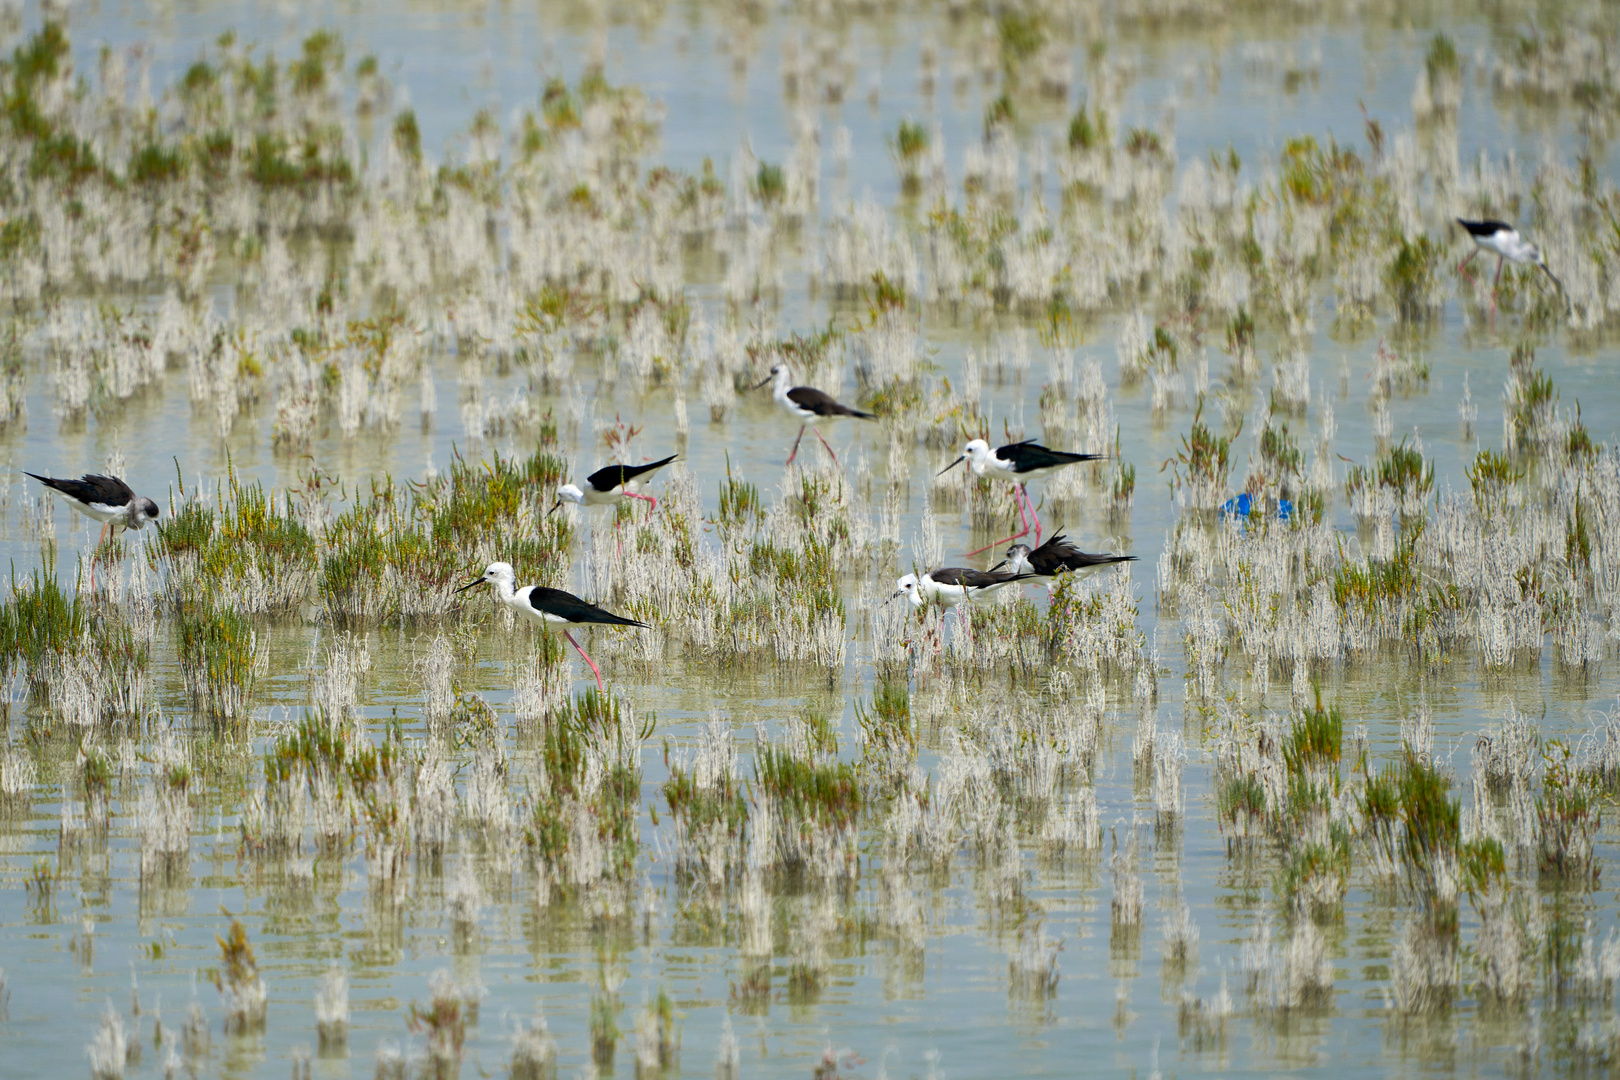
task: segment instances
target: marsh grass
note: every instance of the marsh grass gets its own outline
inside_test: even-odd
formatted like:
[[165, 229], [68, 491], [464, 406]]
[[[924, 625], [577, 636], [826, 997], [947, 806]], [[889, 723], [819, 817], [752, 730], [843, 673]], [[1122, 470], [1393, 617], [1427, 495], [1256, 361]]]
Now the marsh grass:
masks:
[[[1601, 862], [1601, 810], [1620, 773], [1612, 723], [1579, 748], [1527, 738], [1523, 716], [1482, 739], [1466, 804], [1420, 723], [1395, 763], [1374, 764], [1311, 681], [1482, 667], [1487, 689], [1514, 688], [1549, 640], [1568, 679], [1595, 679], [1607, 659], [1618, 569], [1616, 465], [1524, 345], [1510, 358], [1501, 449], [1478, 448], [1466, 493], [1448, 491], [1421, 445], [1394, 441], [1393, 405], [1429, 384], [1419, 336], [1437, 332], [1456, 241], [1438, 231], [1436, 194], [1529, 219], [1570, 285], [1569, 308], [1518, 270], [1503, 275], [1503, 336], [1552, 334], [1564, 318], [1599, 346], [1619, 304], [1613, 289], [1615, 194], [1592, 161], [1453, 175], [1463, 58], [1443, 34], [1430, 41], [1410, 132], [1367, 118], [1367, 150], [1285, 134], [1276, 163], [1177, 154], [1175, 129], [1130, 114], [1131, 62], [1093, 49], [1084, 104], [1048, 139], [1076, 29], [1046, 14], [1010, 10], [951, 29], [946, 46], [985, 80], [983, 127], [962, 151], [963, 191], [947, 192], [944, 129], [903, 121], [890, 144], [907, 207], [849, 204], [815, 226], [821, 122], [801, 113], [792, 156], [722, 179], [711, 162], [689, 175], [648, 160], [660, 113], [590, 64], [575, 85], [553, 79], [508, 132], [484, 109], [446, 162], [433, 160], [414, 112], [393, 107], [376, 59], [347, 72], [341, 40], [318, 32], [287, 63], [223, 40], [139, 109], [110, 74], [75, 78], [65, 26], [47, 20], [0, 72], [15, 183], [0, 192], [0, 286], [14, 313], [0, 332], [0, 423], [16, 423], [32, 365], [47, 365], [64, 433], [107, 422], [181, 368], [200, 423], [237, 440], [274, 405], [276, 454], [399, 438], [400, 392], [419, 381], [424, 432], [437, 424], [434, 363], [455, 353], [467, 448], [432, 476], [274, 490], [227, 473], [210, 497], [179, 495], [138, 569], [160, 583], [82, 600], [43, 572], [18, 581], [0, 613], [0, 665], [28, 687], [16, 744], [0, 760], [9, 830], [36, 796], [61, 799], [60, 863], [37, 863], [25, 886], [43, 924], [71, 880], [100, 905], [115, 807], [138, 806], [142, 919], [183, 915], [194, 820], [225, 820], [239, 792], [242, 877], [277, 887], [274, 919], [304, 920], [363, 841], [367, 895], [360, 956], [392, 963], [441, 911], [458, 954], [484, 949], [479, 909], [531, 893], [534, 942], [652, 936], [655, 900], [632, 899], [650, 850], [638, 826], [643, 799], [664, 799], [682, 895], [715, 948], [737, 936], [736, 1008], [768, 1014], [775, 982], [801, 1024], [841, 992], [837, 962], [885, 938], [908, 995], [941, 928], [930, 907], [953, 881], [1007, 945], [1009, 999], [1059, 1002], [1057, 957], [1022, 857], [1092, 893], [1115, 748], [1133, 723], [1162, 865], [1143, 866], [1136, 826], [1115, 861], [1109, 937], [1115, 975], [1136, 974], [1147, 875], [1170, 873], [1198, 818], [1205, 752], [1238, 892], [1261, 911], [1244, 958], [1250, 1019], [1283, 1058], [1335, 1008], [1334, 961], [1378, 952], [1344, 942], [1345, 895], [1365, 881], [1387, 921], [1393, 1044], [1429, 1021], [1451, 1061], [1468, 1054], [1465, 969], [1478, 966], [1482, 1000], [1546, 1018], [1546, 1053], [1575, 1069], [1613, 1062], [1612, 1034], [1577, 1031], [1556, 1003], [1609, 1001], [1620, 960], [1583, 918]], [[869, 699], [857, 702], [858, 760], [840, 756], [837, 709], [800, 707], [784, 741], [758, 737], [749, 774], [719, 713], [694, 748], [665, 748], [668, 782], [643, 792], [643, 745], [653, 731], [622, 696], [570, 695], [561, 640], [487, 627], [487, 605], [455, 605], [450, 590], [495, 557], [515, 562], [524, 580], [565, 586], [580, 563], [592, 593], [655, 626], [590, 642], [636, 675], [676, 662], [702, 672], [848, 689], [849, 624], [895, 567], [917, 445], [936, 452], [992, 425], [985, 385], [1026, 386], [1034, 341], [1054, 356], [1039, 423], [1119, 458], [1048, 492], [1048, 509], [1127, 522], [1137, 482], [1095, 357], [1065, 355], [1111, 316], [1123, 316], [1121, 384], [1145, 383], [1154, 423], [1187, 425], [1172, 466], [1177, 496], [1149, 627], [1127, 570], [973, 610], [947, 634], [938, 612], [874, 615], [855, 664], [880, 656]], [[693, 475], [672, 476], [658, 515], [543, 516], [593, 407], [576, 387], [700, 396], [724, 425], [754, 370], [780, 360], [830, 386], [850, 368], [889, 459], [725, 476], [713, 520]], [[1485, 52], [1497, 96], [1578, 107], [1598, 139], [1615, 80], [1599, 65], [1604, 28], [1577, 22]], [[1391, 317], [1400, 344], [1370, 358], [1375, 453], [1338, 482], [1331, 403], [1312, 394], [1313, 311], [1326, 291], [1338, 300], [1333, 333], [1349, 343]], [[367, 632], [386, 622], [434, 634], [419, 671], [422, 737], [366, 718]], [[272, 633], [306, 620], [355, 634], [313, 653], [309, 709], [297, 720], [254, 712]], [[1199, 927], [1185, 904], [1165, 919], [1165, 980], [1193, 1049], [1225, 1045], [1231, 1000], [1190, 998]], [[477, 1002], [444, 977], [412, 1019], [427, 1041], [429, 1075], [455, 1075]], [[943, 542], [934, 507], [989, 529], [1013, 516], [1006, 486], [952, 482], [929, 490], [921, 550]], [[839, 320], [803, 335], [771, 327], [797, 242]], [[235, 1031], [264, 987], [244, 929], [233, 923], [217, 978]], [[637, 1075], [676, 1069], [674, 1008], [661, 991], [635, 1025]], [[160, 731], [149, 681], [174, 653], [200, 725]], [[953, 386], [929, 352], [945, 319], [989, 330]], [[604, 972], [587, 1020], [594, 1062], [611, 1064], [622, 1005]], [[1263, 511], [1218, 523], [1250, 415], [1262, 418], [1244, 485]], [[135, 283], [164, 296], [155, 306], [74, 315], [78, 292]], [[511, 752], [497, 703], [470, 688], [483, 660], [517, 673]], [[1188, 674], [1186, 744], [1157, 706], [1179, 636]], [[348, 990], [329, 974], [315, 1006], [322, 1053], [342, 1043]], [[552, 1075], [558, 1049], [538, 1023], [512, 1049], [513, 1076]], [[184, 1027], [187, 1065], [202, 1070], [208, 1029], [199, 1008]], [[1262, 346], [1279, 359], [1269, 409], [1252, 396]], [[1224, 334], [1232, 373], [1211, 383], [1203, 340]], [[1229, 12], [1155, 15], [1155, 28], [1221, 25]], [[98, 1036], [110, 1075], [127, 1034], [112, 1013]], [[223, 275], [240, 287], [242, 314], [207, 302]], [[56, 527], [31, 499], [22, 532], [44, 543]], [[817, 94], [838, 100], [850, 73], [817, 72]], [[516, 371], [529, 385], [498, 401], [483, 386]], [[125, 540], [89, 556], [117, 581]], [[346, 114], [351, 90], [379, 138], [361, 137]], [[1033, 197], [1053, 171], [1063, 196], [1052, 214]], [[1289, 59], [1284, 88], [1305, 95], [1312, 71]], [[1480, 917], [1472, 954], [1458, 906], [1466, 894]], [[89, 974], [96, 936], [88, 925], [71, 949]], [[537, 409], [531, 391], [565, 400], [561, 422]], [[379, 1050], [378, 1075], [405, 1075], [401, 1055]], [[1339, 491], [1362, 531], [1334, 527]], [[717, 1073], [738, 1073], [734, 1038]], [[1479, 332], [1479, 288], [1464, 311]]]
[[220, 951], [220, 967], [210, 973], [211, 980], [223, 997], [226, 1016], [225, 1029], [227, 1033], [247, 1033], [264, 1030], [269, 998], [264, 982], [259, 973], [255, 954], [240, 921], [233, 919], [226, 937], [217, 938]]
[[249, 616], [232, 607], [215, 607], [212, 598], [197, 602], [179, 615], [176, 628], [178, 661], [194, 708], [212, 723], [223, 726], [239, 723], [247, 718], [257, 672], [255, 663], [258, 646], [257, 634]]

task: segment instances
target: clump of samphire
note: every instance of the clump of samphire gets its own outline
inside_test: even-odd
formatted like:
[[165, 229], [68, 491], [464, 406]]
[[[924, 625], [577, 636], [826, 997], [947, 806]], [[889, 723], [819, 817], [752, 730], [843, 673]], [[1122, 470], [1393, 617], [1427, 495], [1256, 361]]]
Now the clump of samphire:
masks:
[[348, 983], [342, 970], [335, 966], [327, 971], [315, 996], [316, 1023], [320, 1052], [324, 1054], [342, 1050], [347, 1045], [349, 1016]]
[[228, 936], [224, 938], [216, 937], [221, 950], [221, 967], [211, 973], [214, 984], [224, 997], [226, 1010], [225, 1029], [228, 1033], [247, 1033], [264, 1029], [268, 1000], [267, 990], [257, 968], [256, 959], [241, 922], [233, 919]]

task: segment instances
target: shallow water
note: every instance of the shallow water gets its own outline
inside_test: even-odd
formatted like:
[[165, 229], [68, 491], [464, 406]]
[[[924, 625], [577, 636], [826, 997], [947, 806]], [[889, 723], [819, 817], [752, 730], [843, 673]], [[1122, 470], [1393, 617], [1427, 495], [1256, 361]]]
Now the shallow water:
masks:
[[[425, 1038], [406, 1024], [439, 968], [482, 994], [460, 1075], [505, 1071], [515, 1028], [543, 1013], [565, 1075], [588, 1072], [591, 997], [616, 984], [620, 1073], [635, 1071], [631, 1027], [661, 990], [673, 999], [681, 1040], [678, 1074], [711, 1074], [726, 1024], [736, 1033], [743, 1075], [807, 1076], [831, 1049], [841, 1075], [1071, 1075], [1080, 1067], [1139, 1072], [1331, 1070], [1335, 1075], [1480, 1071], [1566, 1054], [1573, 1037], [1538, 1029], [1539, 999], [1522, 1014], [1484, 1013], [1467, 993], [1444, 1017], [1403, 1017], [1386, 1007], [1392, 951], [1407, 904], [1354, 875], [1340, 915], [1323, 923], [1333, 975], [1327, 999], [1305, 1008], [1267, 1008], [1243, 998], [1244, 948], [1262, 924], [1287, 940], [1278, 866], [1266, 848], [1233, 850], [1215, 818], [1211, 718], [1190, 701], [1181, 621], [1155, 609], [1155, 568], [1179, 513], [1157, 466], [1175, 454], [1192, 418], [1192, 368], [1167, 411], [1155, 416], [1150, 385], [1122, 383], [1117, 357], [1124, 312], [1084, 318], [1075, 360], [1098, 359], [1120, 427], [1120, 456], [1138, 468], [1135, 508], [1115, 527], [1096, 504], [1042, 511], [1089, 550], [1132, 551], [1139, 627], [1155, 660], [1154, 724], [1186, 738], [1185, 811], [1177, 828], [1155, 830], [1152, 786], [1132, 769], [1139, 702], [1112, 685], [1093, 780], [1106, 847], [1059, 864], [1026, 845], [986, 858], [964, 846], [946, 872], [888, 871], [877, 837], [863, 833], [864, 873], [849, 883], [772, 880], [772, 996], [750, 1000], [735, 895], [684, 884], [672, 873], [660, 741], [691, 748], [712, 712], [735, 730], [745, 763], [756, 724], [775, 737], [805, 713], [829, 719], [848, 760], [858, 756], [856, 708], [874, 689], [871, 603], [922, 560], [926, 479], [955, 455], [908, 445], [898, 553], [845, 579], [847, 660], [838, 671], [748, 658], [640, 663], [587, 638], [612, 689], [658, 725], [644, 751], [637, 874], [582, 901], [536, 905], [529, 875], [490, 858], [469, 826], [439, 861], [411, 860], [397, 907], [376, 899], [361, 840], [304, 871], [241, 851], [239, 814], [273, 730], [299, 717], [337, 630], [310, 615], [258, 623], [267, 662], [255, 693], [251, 739], [199, 742], [189, 866], [167, 881], [142, 876], [134, 772], [113, 784], [109, 835], [59, 845], [63, 799], [76, 798], [72, 744], [31, 737], [25, 688], [13, 686], [9, 740], [36, 757], [39, 781], [0, 824], [0, 961], [11, 996], [0, 1029], [13, 1076], [56, 1076], [79, 1069], [108, 1001], [145, 1048], [126, 1076], [162, 1075], [154, 1014], [171, 1045], [193, 1000], [202, 1006], [213, 1038], [195, 1064], [204, 1076], [283, 1075], [316, 1042], [312, 996], [330, 963], [347, 972], [352, 1018], [346, 1050], [315, 1055], [315, 1076], [367, 1076], [383, 1043], [419, 1059]], [[807, 31], [795, 13], [639, 8], [605, 21], [578, 9], [348, 5], [312, 10], [106, 4], [70, 12], [77, 61], [88, 72], [98, 44], [147, 46], [160, 88], [225, 28], [289, 55], [312, 29], [337, 28], [352, 60], [370, 51], [419, 115], [430, 158], [486, 104], [500, 117], [535, 100], [552, 72], [574, 80], [593, 54], [613, 85], [636, 84], [667, 109], [655, 159], [692, 172], [711, 156], [725, 178], [747, 143], [761, 160], [784, 161], [793, 145], [775, 66], [784, 41]], [[1236, 147], [1254, 184], [1287, 137], [1306, 132], [1360, 143], [1361, 103], [1392, 132], [1411, 127], [1412, 82], [1437, 27], [1470, 59], [1495, 47], [1484, 18], [1446, 14], [1413, 30], [1402, 12], [1354, 19], [1240, 20], [1213, 36], [1176, 23], [1109, 34], [1109, 55], [1137, 66], [1115, 126], [1172, 124], [1181, 165]], [[490, 402], [519, 391], [557, 414], [574, 479], [611, 458], [594, 433], [614, 416], [644, 427], [633, 452], [647, 458], [678, 450], [710, 515], [728, 464], [775, 502], [793, 426], [761, 390], [714, 425], [690, 384], [691, 433], [677, 433], [669, 387], [646, 389], [581, 356], [573, 393], [547, 396], [516, 366], [503, 374], [439, 344], [429, 352], [439, 408], [419, 429], [408, 389], [398, 430], [346, 438], [329, 422], [310, 448], [312, 462], [353, 489], [380, 474], [414, 480], [464, 457], [527, 456], [531, 437], [470, 438], [459, 409], [471, 381]], [[961, 148], [978, 140], [990, 89], [953, 90], [947, 64], [930, 99], [917, 88], [918, 42], [927, 36], [947, 50], [962, 24], [930, 7], [850, 20], [843, 55], [860, 73], [841, 105], [820, 108], [823, 197], [784, 273], [780, 302], [742, 313], [783, 335], [851, 314], [809, 283], [826, 220], [856, 199], [895, 208], [900, 194], [886, 139], [908, 115], [939, 119], [952, 192], [961, 192]], [[10, 463], [2, 552], [23, 572], [42, 558], [23, 526], [24, 468], [64, 475], [112, 463], [170, 510], [177, 468], [189, 491], [212, 491], [228, 471], [282, 488], [311, 465], [272, 451], [273, 400], [248, 406], [223, 439], [175, 370], [143, 397], [80, 421], [58, 419], [51, 363], [30, 354], [25, 419], [0, 430], [0, 452]], [[1403, 717], [1431, 708], [1436, 756], [1466, 786], [1474, 737], [1516, 706], [1549, 738], [1579, 739], [1619, 690], [1610, 659], [1570, 674], [1549, 648], [1500, 672], [1462, 650], [1434, 665], [1380, 657], [1312, 665], [1310, 676], [1384, 761], [1398, 753]], [[1418, 337], [1428, 386], [1388, 401], [1393, 438], [1414, 437], [1437, 468], [1436, 491], [1466, 491], [1475, 450], [1501, 445], [1501, 390], [1512, 345], [1529, 338], [1567, 407], [1579, 402], [1594, 441], [1620, 444], [1620, 403], [1603, 338], [1525, 329], [1511, 310], [1492, 320], [1453, 295]], [[1403, 333], [1387, 316], [1354, 337], [1333, 334], [1334, 302], [1324, 289], [1312, 307], [1308, 412], [1295, 422], [1305, 447], [1332, 406], [1335, 455], [1366, 463], [1378, 444], [1368, 387], [1378, 344]], [[983, 381], [982, 410], [999, 429], [1041, 437], [1038, 395], [1051, 376], [1031, 323], [926, 310], [920, 323], [939, 375], [960, 386], [970, 348], [982, 361], [1026, 341], [1028, 373]], [[1613, 150], [1583, 138], [1565, 114], [1524, 115], [1467, 78], [1456, 126], [1459, 161], [1514, 151], [1528, 164], [1590, 151], [1613, 174]], [[370, 626], [358, 711], [376, 741], [395, 720], [410, 747], [430, 738], [416, 661], [435, 628]], [[460, 683], [496, 708], [513, 758], [533, 751], [514, 720], [514, 673], [533, 639], [487, 618], [454, 634]], [[270, 997], [264, 1032], [230, 1036], [208, 971], [218, 965], [227, 912], [242, 917]], [[1207, 340], [1208, 383], [1246, 423], [1232, 481], [1240, 485], [1273, 378], [1233, 379], [1214, 333]], [[1135, 844], [1146, 896], [1138, 932], [1112, 932], [1110, 852]], [[1009, 969], [1021, 932], [1037, 926], [1060, 946], [1054, 993], [1021, 991]], [[826, 429], [848, 476], [894, 468], [880, 426], [845, 422]], [[1289, 708], [1290, 672], [1274, 670], [1260, 693], [1234, 644], [1223, 685], [1250, 710]], [[168, 630], [159, 627], [151, 692], [165, 720], [192, 712]], [[1564, 922], [1614, 928], [1616, 895], [1608, 872], [1598, 889], [1549, 897]], [[1225, 982], [1240, 1005], [1216, 1034], [1177, 1026], [1185, 991], [1208, 1002]], [[71, 581], [94, 528], [57, 506], [57, 574]], [[1164, 923], [1183, 901], [1200, 931], [1186, 971], [1164, 957]], [[1017, 136], [1026, 148], [1063, 131], [1075, 96], [1026, 116]], [[483, 893], [472, 931], [453, 923], [449, 897], [465, 865]], [[938, 524], [947, 560], [989, 539], [952, 511]], [[921, 738], [920, 769], [937, 769], [960, 702], [941, 702], [945, 716]], [[729, 317], [717, 274], [696, 271], [687, 292], [718, 323]], [[814, 993], [794, 989], [792, 967], [816, 943], [826, 951], [825, 977]], [[570, 588], [590, 593], [587, 529], [606, 530], [606, 516], [584, 517]], [[253, 304], [222, 271], [212, 293], [223, 316]], [[915, 940], [891, 927], [896, 888], [919, 912]], [[23, 886], [40, 859], [57, 875], [48, 901]], [[742, 77], [719, 48], [742, 35], [753, 40]], [[1471, 434], [1458, 422], [1465, 377], [1479, 416]], [[1358, 526], [1342, 497], [1327, 512], [1348, 539]], [[1282, 70], [1296, 61], [1308, 72], [1297, 92], [1281, 91]], [[854, 395], [852, 374], [822, 372], [818, 384]], [[839, 125], [854, 149], [842, 172], [832, 150]], [[1612, 824], [1598, 838], [1606, 872], [1615, 844]], [[986, 695], [1009, 681], [992, 670], [975, 689]], [[573, 689], [591, 684], [588, 668], [572, 662]], [[1478, 922], [1463, 904], [1464, 942]], [[856, 509], [877, 519], [881, 497]]]

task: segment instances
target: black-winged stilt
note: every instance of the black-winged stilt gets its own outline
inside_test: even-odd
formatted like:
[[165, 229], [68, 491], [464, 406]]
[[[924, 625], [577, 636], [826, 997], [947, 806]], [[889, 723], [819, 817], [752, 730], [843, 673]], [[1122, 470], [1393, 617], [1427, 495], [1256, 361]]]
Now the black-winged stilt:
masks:
[[[611, 613], [563, 590], [534, 585], [516, 588], [514, 567], [503, 562], [489, 564], [481, 577], [459, 588], [458, 593], [487, 582], [492, 585], [500, 601], [515, 612], [544, 628], [560, 624], [593, 624], [630, 626], [646, 628], [647, 624]], [[605, 693], [599, 671], [594, 662], [565, 628], [562, 634], [589, 665], [598, 684], [599, 691]]]
[[812, 429], [837, 465], [837, 456], [816, 427], [814, 421], [848, 417], [864, 419], [876, 419], [875, 414], [858, 410], [840, 403], [824, 392], [807, 386], [791, 386], [791, 374], [786, 364], [778, 364], [770, 368], [770, 376], [755, 386], [755, 390], [774, 383], [773, 398], [786, 410], [801, 421], [801, 427], [786, 464], [791, 465], [795, 459], [805, 428]]
[[982, 595], [988, 595], [1009, 584], [1037, 576], [1012, 570], [998, 570], [984, 571], [966, 568], [948, 567], [926, 572], [920, 575], [909, 573], [898, 579], [896, 592], [890, 596], [889, 601], [905, 596], [915, 608], [920, 608], [930, 601], [935, 601], [950, 609]]
[[24, 472], [58, 493], [75, 510], [103, 524], [98, 546], [113, 528], [141, 530], [147, 522], [157, 520], [160, 512], [156, 503], [149, 498], [137, 496], [127, 483], [119, 478], [96, 474], [87, 474], [78, 480], [48, 477]]
[[1550, 270], [1539, 248], [1525, 239], [1514, 227], [1501, 221], [1491, 220], [1474, 221], [1458, 218], [1456, 222], [1467, 231], [1477, 247], [1456, 269], [1473, 281], [1472, 275], [1466, 273], [1466, 267], [1482, 250], [1497, 254], [1500, 262], [1493, 283], [1493, 300], [1506, 261], [1535, 266], [1543, 270], [1559, 289], [1561, 294], [1564, 290], [1561, 282]]
[[572, 484], [564, 484], [557, 489], [557, 498], [549, 514], [566, 502], [584, 506], [611, 504], [617, 505], [626, 498], [645, 500], [650, 503], [650, 510], [656, 510], [657, 498], [639, 493], [640, 486], [657, 470], [675, 460], [679, 455], [671, 455], [663, 459], [642, 465], [611, 465], [595, 471], [586, 478], [583, 488]]
[[1082, 551], [1059, 532], [1033, 550], [1026, 544], [1015, 544], [1007, 549], [1005, 559], [993, 569], [1051, 577], [1064, 573], [1086, 574], [1106, 566], [1137, 560], [1135, 555], [1094, 554]]
[[966, 554], [973, 555], [1029, 534], [1032, 518], [1037, 542], [1041, 532], [1039, 520], [1030, 504], [1026, 485], [1029, 480], [1039, 478], [1068, 465], [1099, 459], [1104, 455], [1067, 452], [1050, 449], [1030, 440], [1005, 445], [992, 450], [984, 439], [973, 439], [966, 444], [962, 455], [939, 472], [940, 476], [965, 460], [975, 476], [991, 476], [1014, 481], [1023, 527], [1019, 532], [986, 545]]

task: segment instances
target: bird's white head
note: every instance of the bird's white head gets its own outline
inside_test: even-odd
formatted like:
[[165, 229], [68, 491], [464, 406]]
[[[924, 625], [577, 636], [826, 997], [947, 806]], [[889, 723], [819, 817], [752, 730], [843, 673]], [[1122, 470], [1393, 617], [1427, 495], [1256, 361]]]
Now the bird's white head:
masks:
[[152, 499], [143, 497], [133, 500], [127, 513], [126, 520], [126, 527], [135, 530], [141, 530], [147, 522], [156, 522], [160, 514], [159, 507]]
[[582, 490], [574, 484], [563, 484], [556, 491], [556, 501], [548, 512], [548, 515], [556, 510], [565, 503], [572, 503], [578, 505], [584, 505], [584, 495]]
[[488, 566], [481, 577], [460, 587], [457, 591], [461, 592], [487, 582], [495, 585], [504, 592], [511, 590], [515, 582], [515, 573], [513, 568], [510, 564], [503, 562], [494, 562]]
[[1007, 549], [1004, 560], [993, 569], [1005, 569], [1014, 573], [1027, 573], [1032, 569], [1029, 559], [1031, 552], [1030, 546], [1026, 544], [1014, 544]]
[[983, 476], [990, 457], [991, 453], [988, 443], [983, 439], [976, 438], [965, 444], [963, 453], [943, 469], [937, 475], [942, 475], [965, 460], [975, 475]]
[[973, 439], [964, 446], [963, 456], [967, 461], [969, 466], [976, 475], [983, 475], [992, 455], [991, 449], [987, 441], [983, 439]]
[[786, 364], [778, 363], [771, 367], [769, 375], [754, 387], [758, 389], [774, 383], [779, 391], [787, 387], [791, 380], [791, 372]]
[[920, 608], [924, 605], [926, 601], [918, 575], [912, 573], [908, 573], [897, 580], [897, 591], [891, 595], [890, 600], [898, 599], [903, 596], [909, 600], [913, 607]]

